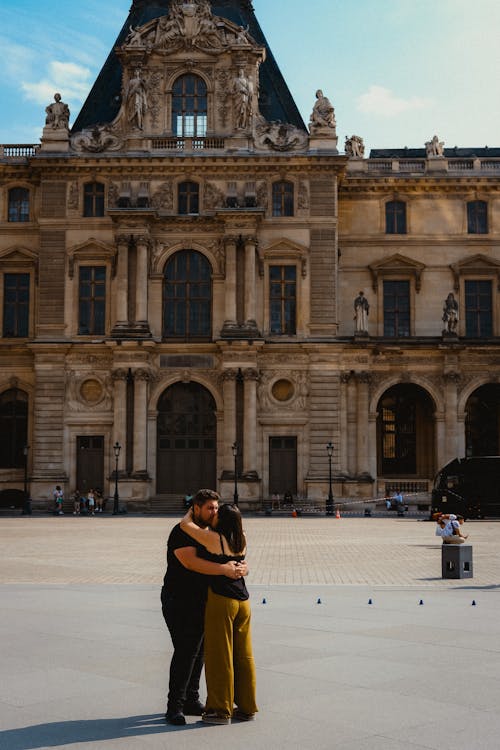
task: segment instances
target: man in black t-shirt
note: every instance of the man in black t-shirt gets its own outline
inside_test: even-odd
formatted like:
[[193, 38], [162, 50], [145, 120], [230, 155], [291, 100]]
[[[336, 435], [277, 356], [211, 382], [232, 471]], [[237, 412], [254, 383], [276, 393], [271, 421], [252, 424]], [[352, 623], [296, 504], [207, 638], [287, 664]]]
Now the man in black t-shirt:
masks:
[[[235, 579], [247, 574], [246, 564], [231, 562], [220, 564], [204, 560], [197, 556], [198, 549], [204, 549], [193, 538], [183, 532], [178, 523], [170, 533], [167, 548], [167, 568], [161, 594], [162, 612], [171, 636], [174, 649], [170, 667], [169, 690], [165, 718], [168, 724], [181, 725], [186, 724], [185, 715], [201, 715], [204, 709], [199, 699], [199, 682], [203, 664], [204, 613], [209, 580], [209, 576], [222, 575]], [[201, 528], [212, 525], [217, 515], [219, 494], [211, 490], [202, 489], [192, 498], [193, 518]]]

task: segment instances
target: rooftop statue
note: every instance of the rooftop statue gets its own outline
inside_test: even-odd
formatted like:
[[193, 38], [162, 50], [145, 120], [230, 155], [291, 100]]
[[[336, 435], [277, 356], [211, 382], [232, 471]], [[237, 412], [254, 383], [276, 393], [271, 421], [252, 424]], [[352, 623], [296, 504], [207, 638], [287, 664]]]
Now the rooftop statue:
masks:
[[362, 136], [361, 137], [353, 134], [350, 138], [346, 136], [345, 145], [345, 154], [352, 158], [364, 158], [365, 148]]
[[425, 143], [427, 158], [444, 157], [444, 141], [440, 141], [438, 136], [434, 135], [431, 141]]
[[55, 92], [54, 97], [55, 102], [47, 106], [45, 110], [46, 114], [46, 125], [50, 126], [54, 129], [68, 129], [69, 125], [70, 112], [67, 104], [61, 101], [61, 95]]
[[325, 131], [329, 131], [333, 134], [335, 134], [336, 123], [335, 116], [335, 111], [333, 106], [328, 98], [324, 96], [322, 90], [318, 90], [316, 93], [316, 101], [314, 105], [309, 124], [311, 133], [325, 133]]

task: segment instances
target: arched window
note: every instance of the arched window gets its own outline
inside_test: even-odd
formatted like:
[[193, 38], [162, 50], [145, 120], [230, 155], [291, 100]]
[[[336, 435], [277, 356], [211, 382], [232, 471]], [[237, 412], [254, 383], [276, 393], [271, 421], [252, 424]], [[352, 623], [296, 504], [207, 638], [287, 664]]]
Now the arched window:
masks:
[[272, 188], [272, 206], [273, 216], [282, 217], [294, 216], [294, 186], [292, 182], [285, 181], [274, 182]]
[[30, 198], [28, 189], [17, 187], [9, 190], [8, 195], [8, 222], [29, 222], [30, 218]]
[[205, 83], [199, 76], [188, 74], [180, 77], [176, 80], [173, 87], [172, 108], [172, 131], [174, 135], [181, 137], [205, 137], [207, 129], [207, 91]]
[[28, 396], [24, 391], [14, 388], [3, 392], [0, 396], [0, 468], [8, 469], [24, 467], [24, 448], [27, 442]]
[[467, 203], [467, 210], [468, 232], [470, 234], [488, 234], [487, 202], [480, 200], [472, 201]]
[[178, 184], [178, 213], [182, 215], [193, 214], [199, 214], [199, 186], [196, 182], [186, 181]]
[[211, 319], [212, 297], [211, 270], [210, 264], [202, 254], [191, 250], [185, 250], [174, 254], [167, 262], [164, 274], [163, 301], [163, 337], [187, 340], [208, 340], [211, 335]]
[[385, 204], [386, 234], [407, 234], [406, 203], [402, 201], [398, 201], [390, 201]]
[[84, 217], [104, 217], [104, 184], [97, 182], [84, 184], [84, 211], [83, 213]]

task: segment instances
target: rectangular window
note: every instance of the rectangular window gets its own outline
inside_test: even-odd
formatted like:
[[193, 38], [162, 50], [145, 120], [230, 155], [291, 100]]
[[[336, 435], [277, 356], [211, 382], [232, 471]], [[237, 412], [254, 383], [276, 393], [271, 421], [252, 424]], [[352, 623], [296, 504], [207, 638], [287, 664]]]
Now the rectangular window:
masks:
[[492, 292], [492, 286], [491, 281], [465, 280], [465, 303], [466, 325], [466, 337], [491, 337], [493, 333]]
[[6, 273], [4, 276], [3, 331], [3, 336], [7, 338], [26, 337], [29, 335], [29, 306], [30, 284], [30, 275], [26, 273]]
[[296, 266], [270, 266], [269, 272], [270, 276], [270, 330], [273, 335], [295, 335], [296, 331]]
[[386, 216], [386, 234], [407, 234], [406, 209], [406, 203], [402, 201], [391, 201], [386, 204], [385, 208]]
[[410, 336], [410, 281], [384, 281], [383, 290], [384, 330], [384, 336], [389, 337], [406, 337]]
[[79, 335], [103, 335], [105, 332], [105, 309], [106, 287], [106, 268], [102, 266], [97, 267], [85, 266], [80, 268], [79, 279], [79, 322], [78, 331]]
[[467, 207], [468, 234], [488, 234], [488, 206], [486, 202], [478, 200], [468, 202]]

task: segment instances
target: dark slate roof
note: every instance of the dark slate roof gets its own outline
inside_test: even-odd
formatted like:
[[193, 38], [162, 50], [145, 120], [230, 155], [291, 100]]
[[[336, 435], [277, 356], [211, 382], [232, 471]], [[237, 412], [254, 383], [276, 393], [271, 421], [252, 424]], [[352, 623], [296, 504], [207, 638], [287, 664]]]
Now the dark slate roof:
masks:
[[[290, 123], [305, 131], [305, 125], [261, 29], [256, 17], [250, 0], [212, 0], [212, 10], [214, 15], [224, 17], [243, 27], [249, 26], [249, 32], [258, 44], [266, 47], [266, 60], [260, 67], [260, 111], [266, 120]], [[122, 75], [121, 65], [113, 48], [98, 76], [71, 130], [76, 132], [99, 123], [111, 122], [117, 116], [120, 106], [121, 81]], [[139, 27], [152, 20], [168, 13], [169, 0], [134, 0], [128, 17], [113, 47], [121, 46], [129, 34], [130, 26]]]
[[[371, 149], [369, 158], [374, 159], [401, 159], [426, 158], [426, 148], [404, 148], [402, 149]], [[500, 148], [492, 148], [486, 147], [468, 148], [460, 148], [456, 147], [444, 149], [444, 156], [448, 158], [496, 157], [500, 157]]]

